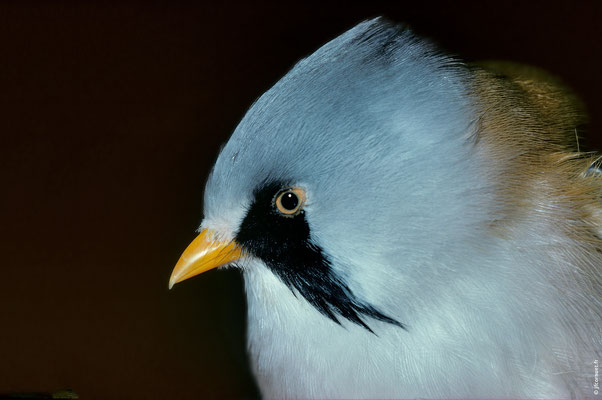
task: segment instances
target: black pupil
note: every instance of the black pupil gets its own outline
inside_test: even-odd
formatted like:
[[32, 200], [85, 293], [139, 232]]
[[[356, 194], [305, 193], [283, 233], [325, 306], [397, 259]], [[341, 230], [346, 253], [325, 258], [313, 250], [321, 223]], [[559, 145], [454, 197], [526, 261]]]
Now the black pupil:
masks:
[[287, 192], [282, 195], [281, 200], [281, 204], [284, 209], [291, 211], [295, 210], [299, 203], [299, 201], [298, 197], [295, 193], [291, 192]]

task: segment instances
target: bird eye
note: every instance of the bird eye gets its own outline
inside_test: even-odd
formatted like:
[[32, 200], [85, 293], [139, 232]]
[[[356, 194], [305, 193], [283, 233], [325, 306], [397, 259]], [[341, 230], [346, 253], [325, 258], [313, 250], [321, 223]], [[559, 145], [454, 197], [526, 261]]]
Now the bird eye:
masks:
[[282, 214], [286, 216], [293, 216], [298, 214], [302, 208], [305, 200], [305, 193], [303, 189], [297, 188], [293, 188], [282, 191], [278, 194], [275, 199], [275, 205], [278, 211]]

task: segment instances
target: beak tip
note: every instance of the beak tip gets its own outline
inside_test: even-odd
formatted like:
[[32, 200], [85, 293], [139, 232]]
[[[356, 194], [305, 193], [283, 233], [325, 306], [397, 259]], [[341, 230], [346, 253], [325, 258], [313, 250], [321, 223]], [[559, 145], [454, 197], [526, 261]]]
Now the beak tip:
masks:
[[172, 277], [169, 281], [168, 288], [170, 290], [172, 289], [177, 282], [177, 280], [173, 278]]

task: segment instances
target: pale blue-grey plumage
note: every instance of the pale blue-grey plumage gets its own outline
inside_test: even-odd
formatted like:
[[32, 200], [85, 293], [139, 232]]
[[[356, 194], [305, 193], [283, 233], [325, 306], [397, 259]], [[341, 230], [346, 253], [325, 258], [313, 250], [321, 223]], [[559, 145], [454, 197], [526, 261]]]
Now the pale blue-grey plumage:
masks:
[[344, 321], [340, 327], [283, 284], [259, 258], [243, 263], [249, 306], [249, 342], [252, 364], [262, 392], [268, 398], [299, 397], [303, 398], [522, 397], [561, 397], [570, 395], [570, 382], [553, 376], [563, 373], [556, 361], [573, 343], [563, 344], [564, 326], [548, 322], [557, 312], [553, 297], [531, 295], [549, 283], [542, 278], [545, 267], [558, 261], [545, 255], [548, 238], [533, 238], [514, 232], [502, 240], [488, 231], [501, 204], [495, 196], [497, 171], [491, 167], [487, 150], [474, 150], [483, 110], [477, 98], [474, 78], [469, 67], [437, 52], [431, 44], [394, 25], [375, 19], [358, 25], [303, 60], [253, 104], [221, 152], [206, 186], [204, 225], [234, 239], [258, 189], [266, 183], [283, 182], [307, 190], [306, 216], [313, 243], [321, 248], [335, 271], [357, 298], [407, 326], [407, 331], [381, 321], [366, 321], [377, 335]]

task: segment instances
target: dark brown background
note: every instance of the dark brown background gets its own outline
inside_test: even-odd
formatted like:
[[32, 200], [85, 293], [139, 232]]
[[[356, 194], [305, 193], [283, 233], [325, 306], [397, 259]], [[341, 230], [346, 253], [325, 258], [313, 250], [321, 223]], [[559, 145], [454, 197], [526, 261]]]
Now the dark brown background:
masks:
[[241, 282], [236, 271], [214, 271], [167, 290], [169, 272], [201, 220], [202, 185], [220, 147], [252, 101], [275, 82], [295, 61], [364, 18], [384, 14], [395, 20], [409, 22], [416, 30], [468, 59], [502, 58], [538, 65], [562, 77], [586, 101], [594, 120], [589, 140], [601, 148], [602, 104], [602, 9], [599, 2], [421, 2], [338, 6], [334, 4], [217, 6], [173, 1], [112, 3], [70, 2], [0, 2], [0, 164], [1, 192], [0, 391], [52, 391], [70, 386], [85, 399], [143, 399], [162, 398], [253, 397], [257, 395], [247, 369], [243, 343], [244, 313]]

